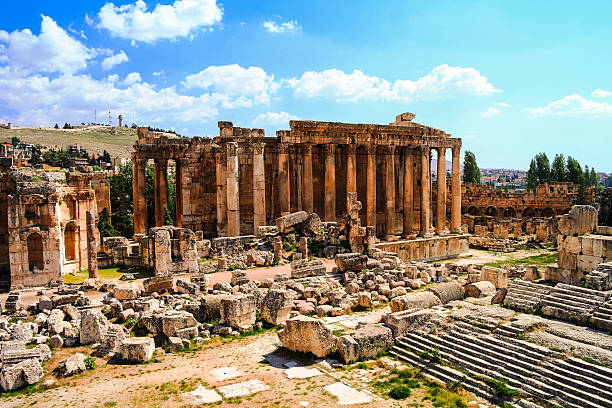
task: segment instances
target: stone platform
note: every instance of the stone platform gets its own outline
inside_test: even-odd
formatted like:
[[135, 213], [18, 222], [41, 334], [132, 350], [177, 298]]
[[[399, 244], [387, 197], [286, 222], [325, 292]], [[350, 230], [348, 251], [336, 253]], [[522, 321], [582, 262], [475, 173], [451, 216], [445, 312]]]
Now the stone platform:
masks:
[[398, 257], [404, 261], [412, 260], [431, 261], [455, 258], [469, 250], [469, 246], [468, 239], [471, 234], [459, 234], [461, 235], [436, 236], [429, 238], [419, 238], [407, 240], [402, 240], [390, 242], [382, 242], [375, 245], [376, 249], [397, 253]]

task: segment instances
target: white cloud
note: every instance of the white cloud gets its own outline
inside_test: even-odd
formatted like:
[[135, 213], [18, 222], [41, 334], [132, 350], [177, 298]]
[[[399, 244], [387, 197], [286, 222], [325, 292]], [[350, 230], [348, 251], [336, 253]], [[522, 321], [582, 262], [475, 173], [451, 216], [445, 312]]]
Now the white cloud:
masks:
[[525, 108], [532, 116], [537, 117], [551, 115], [562, 116], [585, 117], [612, 117], [612, 105], [587, 99], [577, 94], [572, 94], [556, 101], [551, 102], [544, 107], [538, 108]]
[[612, 92], [605, 90], [599, 89], [595, 89], [591, 94], [592, 97], [599, 98], [604, 98], [608, 97], [612, 95]]
[[126, 54], [122, 49], [120, 52], [114, 55], [110, 56], [106, 58], [102, 61], [101, 65], [104, 70], [109, 70], [113, 67], [129, 60], [128, 56]]
[[435, 68], [428, 74], [414, 81], [410, 80], [397, 80], [393, 83], [375, 76], [368, 76], [358, 69], [349, 74], [337, 69], [330, 69], [319, 72], [307, 71], [299, 78], [294, 78], [284, 81], [288, 86], [294, 89], [294, 96], [309, 98], [321, 96], [327, 96], [340, 102], [345, 101], [372, 100], [389, 100], [410, 101], [474, 95], [484, 95], [501, 91], [497, 89], [482, 75], [475, 68], [451, 67], [445, 64]]
[[223, 10], [216, 4], [216, 0], [177, 0], [171, 5], [157, 4], [152, 11], [148, 11], [146, 3], [142, 0], [138, 0], [134, 3], [115, 7], [114, 3], [106, 3], [98, 13], [99, 22], [97, 26], [108, 30], [115, 36], [132, 40], [151, 43], [161, 39], [175, 39], [179, 37], [191, 37], [196, 30], [208, 28], [220, 22], [222, 18]]
[[124, 78], [123, 84], [128, 86], [137, 83], [142, 82], [142, 80], [141, 75], [137, 72], [133, 72], [129, 74], [128, 74], [125, 79]]
[[0, 61], [7, 63], [13, 70], [20, 70], [26, 72], [57, 72], [72, 74], [87, 67], [87, 61], [95, 57], [97, 51], [89, 48], [69, 35], [66, 31], [59, 27], [52, 18], [42, 15], [41, 31], [39, 35], [35, 35], [28, 29], [9, 33], [0, 29], [0, 41], [8, 45], [0, 47]]
[[219, 66], [210, 66], [196, 74], [187, 76], [183, 84], [187, 89], [197, 88], [204, 89], [208, 89], [221, 94], [239, 97], [231, 103], [243, 106], [250, 106], [254, 103], [262, 103], [267, 104], [270, 100], [269, 94], [274, 92], [278, 89], [278, 85], [274, 81], [274, 77], [267, 74], [261, 67], [254, 67], [244, 68], [236, 64], [231, 65]]
[[497, 103], [496, 103], [492, 106], [503, 107], [510, 107], [511, 105], [505, 102], [499, 102]]
[[165, 74], [165, 72], [162, 68], [162, 70], [154, 72], [153, 73], [154, 76], [161, 76]]
[[268, 32], [273, 33], [299, 32], [302, 30], [302, 26], [295, 20], [289, 20], [291, 21], [282, 22], [278, 23], [273, 21], [266, 21], [262, 24]]
[[498, 108], [494, 107], [489, 107], [483, 114], [482, 116], [485, 117], [491, 117], [499, 115], [501, 112], [502, 111]]
[[291, 120], [296, 120], [299, 118], [296, 116], [283, 111], [278, 113], [274, 112], [270, 112], [259, 114], [253, 121], [253, 125], [259, 126], [260, 125], [270, 125], [287, 124]]

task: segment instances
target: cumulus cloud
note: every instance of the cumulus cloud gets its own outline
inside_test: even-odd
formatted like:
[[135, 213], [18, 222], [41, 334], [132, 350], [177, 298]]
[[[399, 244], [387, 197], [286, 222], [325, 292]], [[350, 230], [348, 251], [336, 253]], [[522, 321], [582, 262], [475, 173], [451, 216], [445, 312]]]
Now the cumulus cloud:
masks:
[[153, 73], [154, 76], [161, 76], [165, 74], [165, 72], [162, 68], [162, 70], [154, 72]]
[[358, 69], [349, 74], [337, 69], [330, 69], [319, 72], [307, 71], [299, 78], [294, 78], [284, 81], [288, 86], [294, 89], [294, 96], [299, 97], [311, 98], [321, 96], [327, 96], [340, 102], [366, 100], [389, 100], [410, 101], [474, 95], [484, 95], [501, 91], [493, 86], [486, 77], [482, 75], [475, 68], [451, 67], [445, 64], [435, 68], [428, 74], [416, 80], [397, 80], [392, 83], [383, 78], [367, 75]]
[[302, 26], [295, 20], [289, 20], [291, 21], [282, 22], [278, 23], [274, 21], [265, 21], [262, 25], [268, 32], [277, 34], [280, 33], [294, 32], [298, 32], [302, 30]]
[[148, 11], [146, 3], [142, 0], [138, 0], [134, 3], [116, 6], [112, 3], [106, 3], [98, 13], [99, 22], [97, 26], [108, 30], [112, 35], [136, 41], [151, 43], [161, 39], [175, 39], [181, 37], [191, 37], [195, 31], [208, 28], [220, 22], [222, 18], [223, 10], [217, 5], [216, 0], [177, 0], [171, 5], [165, 5], [157, 4], [152, 11]]
[[526, 108], [532, 117], [539, 117], [551, 115], [566, 117], [570, 116], [575, 117], [612, 117], [612, 105], [587, 99], [577, 94], [573, 94], [552, 102], [543, 107], [537, 108]]
[[260, 114], [253, 120], [253, 125], [259, 126], [262, 125], [270, 125], [287, 124], [291, 120], [297, 120], [298, 117], [283, 111], [277, 113], [275, 112], [268, 112]]
[[187, 76], [183, 84], [186, 88], [190, 89], [197, 88], [210, 90], [222, 94], [238, 98], [230, 103], [248, 107], [255, 103], [262, 103], [267, 104], [270, 100], [270, 93], [274, 92], [278, 89], [278, 85], [274, 81], [274, 77], [267, 74], [261, 67], [254, 67], [244, 68], [236, 64], [231, 65], [219, 66], [210, 66], [196, 74]]
[[133, 72], [129, 74], [128, 74], [125, 79], [124, 78], [123, 84], [128, 86], [142, 81], [141, 75], [137, 72]]
[[67, 74], [72, 74], [86, 68], [88, 61], [96, 56], [96, 50], [91, 49], [72, 37], [55, 22], [52, 18], [42, 15], [41, 31], [39, 35], [34, 34], [28, 29], [14, 31], [9, 33], [0, 29], [0, 43], [4, 43], [0, 48], [0, 61], [10, 66], [12, 70], [18, 70], [26, 72], [59, 72]]
[[511, 105], [505, 102], [497, 102], [499, 103], [495, 103], [494, 106], [500, 107], [504, 107], [506, 108], [511, 106]]
[[116, 54], [103, 59], [101, 65], [104, 70], [109, 70], [115, 66], [128, 61], [129, 59], [125, 52], [122, 49], [120, 52]]
[[612, 92], [606, 90], [600, 89], [595, 89], [591, 94], [592, 97], [599, 98], [604, 98], [608, 97], [612, 95]]

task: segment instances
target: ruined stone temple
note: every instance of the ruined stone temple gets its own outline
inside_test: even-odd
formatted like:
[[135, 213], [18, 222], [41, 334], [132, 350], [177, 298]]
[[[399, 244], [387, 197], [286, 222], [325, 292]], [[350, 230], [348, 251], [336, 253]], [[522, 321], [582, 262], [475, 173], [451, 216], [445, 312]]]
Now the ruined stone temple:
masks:
[[[388, 125], [343, 123], [312, 121], [290, 121], [290, 130], [278, 130], [275, 137], [265, 137], [263, 130], [234, 127], [231, 122], [219, 122], [220, 135], [212, 140], [195, 137], [191, 139], [171, 138], [139, 127], [133, 154], [134, 234], [147, 234], [146, 224], [145, 165], [151, 159], [155, 164], [155, 218], [157, 227], [162, 225], [167, 198], [167, 181], [168, 161], [174, 161], [176, 170], [176, 226], [204, 232], [204, 236], [234, 236], [256, 234], [258, 227], [273, 224], [277, 217], [302, 210], [319, 214], [324, 221], [333, 221], [346, 210], [346, 193], [355, 192], [362, 205], [359, 215], [362, 225], [374, 226], [378, 237], [393, 241], [397, 237], [431, 236], [434, 231], [442, 235], [460, 231], [461, 223], [460, 139], [452, 137], [444, 131], [413, 122], [414, 114], [404, 112]], [[436, 185], [436, 201], [432, 201], [431, 162], [435, 150], [440, 181]], [[449, 148], [452, 156], [451, 183], [447, 182], [446, 156]], [[447, 206], [448, 191], [452, 198]]]
[[[96, 254], [99, 243], [99, 235], [96, 224], [97, 216], [97, 202], [92, 184], [95, 174], [75, 172], [48, 172], [28, 170], [13, 170], [0, 173], [0, 286], [14, 288], [22, 286], [42, 286], [61, 279], [61, 275], [69, 272], [90, 269], [97, 265]], [[98, 186], [102, 197], [108, 196], [103, 187]]]

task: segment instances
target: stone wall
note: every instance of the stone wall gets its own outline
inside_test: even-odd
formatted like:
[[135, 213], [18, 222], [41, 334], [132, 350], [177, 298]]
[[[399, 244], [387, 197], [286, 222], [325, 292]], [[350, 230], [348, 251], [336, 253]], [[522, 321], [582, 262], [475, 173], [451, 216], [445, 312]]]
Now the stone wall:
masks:
[[457, 235], [459, 236], [437, 237], [397, 241], [395, 242], [385, 242], [374, 245], [376, 248], [384, 251], [397, 253], [397, 256], [404, 261], [413, 260], [431, 261], [455, 258], [462, 254], [467, 252], [469, 248], [468, 239], [469, 235]]

